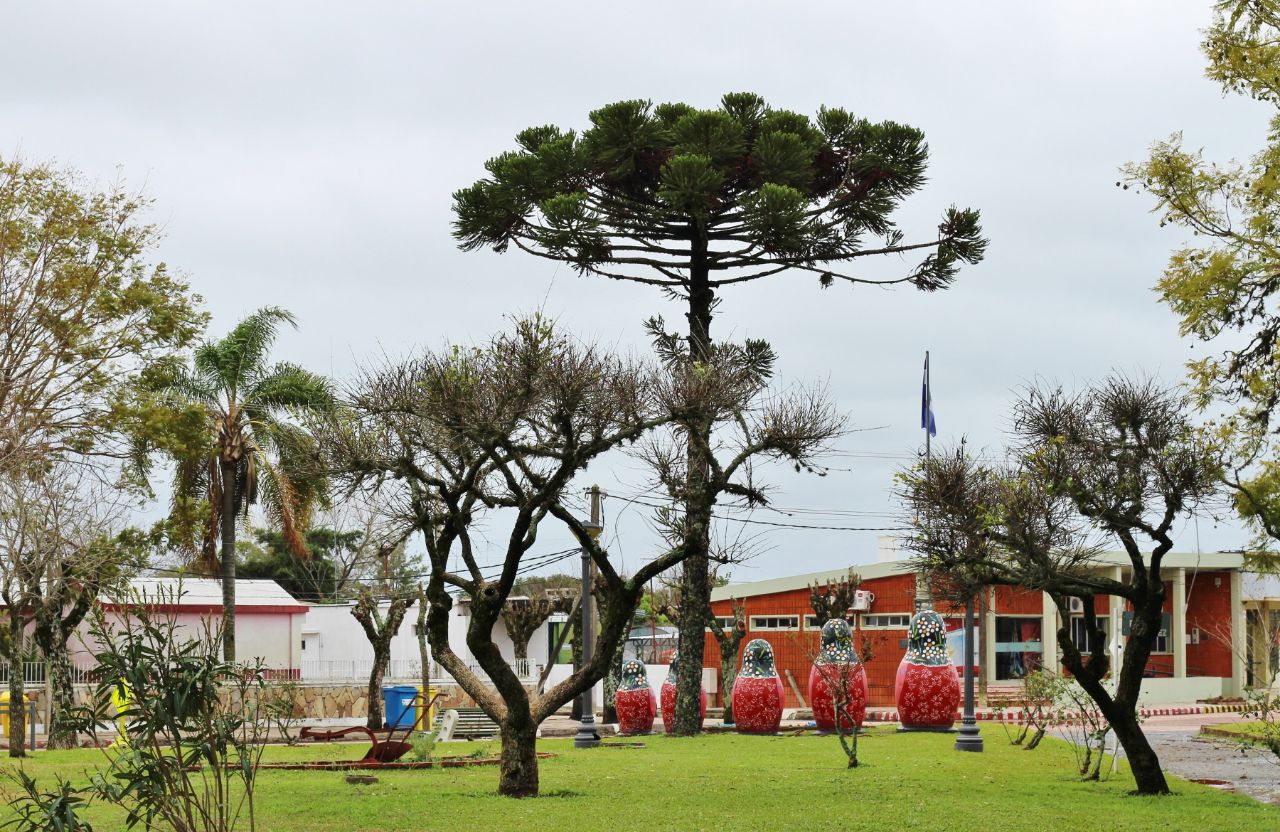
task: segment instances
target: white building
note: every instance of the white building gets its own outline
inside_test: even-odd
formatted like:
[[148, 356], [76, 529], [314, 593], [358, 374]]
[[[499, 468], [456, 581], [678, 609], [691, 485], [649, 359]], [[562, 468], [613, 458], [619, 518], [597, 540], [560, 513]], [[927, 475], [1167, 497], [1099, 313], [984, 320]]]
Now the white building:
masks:
[[[236, 580], [236, 643], [238, 660], [247, 662], [261, 660], [266, 667], [280, 671], [282, 675], [294, 675], [301, 659], [303, 621], [308, 609], [272, 580]], [[197, 635], [218, 624], [223, 614], [221, 581], [213, 578], [141, 578], [132, 580], [127, 591], [119, 597], [103, 598], [103, 607], [109, 615], [122, 613], [127, 604], [145, 603], [152, 611], [173, 615], [180, 629], [192, 635]], [[82, 638], [72, 640], [72, 659], [77, 666], [86, 667], [93, 663], [92, 642], [87, 633], [87, 623], [80, 626]]]
[[[308, 606], [301, 633], [301, 678], [305, 681], [341, 680], [367, 680], [372, 668], [372, 648], [362, 627], [352, 614], [354, 602], [337, 604], [317, 604]], [[420, 654], [417, 632], [419, 612], [416, 605], [408, 609], [396, 634], [392, 637], [390, 663], [387, 674], [389, 678], [412, 680], [421, 679]], [[553, 641], [568, 617], [561, 614], [553, 616], [534, 633], [529, 642], [527, 660], [515, 668], [521, 677], [536, 679], [547, 662]], [[455, 604], [450, 616], [449, 639], [454, 651], [470, 665], [475, 666], [475, 661], [466, 645], [466, 631], [470, 621], [468, 604]], [[514, 645], [500, 619], [492, 636], [503, 654], [516, 667]], [[390, 601], [383, 601], [378, 608], [384, 619]], [[443, 672], [437, 667], [432, 670], [433, 677], [442, 678]]]

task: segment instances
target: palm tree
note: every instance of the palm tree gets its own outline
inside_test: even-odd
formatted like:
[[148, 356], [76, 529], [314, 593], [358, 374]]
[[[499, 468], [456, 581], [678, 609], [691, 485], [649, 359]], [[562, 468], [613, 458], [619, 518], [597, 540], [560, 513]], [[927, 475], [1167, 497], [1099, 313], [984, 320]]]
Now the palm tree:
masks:
[[250, 315], [219, 341], [203, 341], [195, 351], [191, 367], [175, 366], [158, 385], [158, 392], [175, 405], [205, 412], [212, 437], [205, 453], [177, 458], [173, 500], [174, 518], [191, 517], [190, 507], [206, 501], [210, 512], [199, 533], [189, 527], [188, 544], [203, 568], [221, 575], [223, 596], [223, 641], [225, 661], [235, 660], [235, 610], [236, 534], [238, 517], [247, 517], [250, 506], [260, 503], [273, 523], [279, 528], [290, 551], [300, 557], [308, 556], [304, 534], [313, 507], [324, 494], [324, 480], [308, 461], [314, 458], [314, 439], [305, 429], [288, 420], [289, 416], [319, 415], [333, 408], [334, 398], [329, 380], [290, 363], [268, 364], [268, 354], [281, 323], [296, 327], [295, 318], [283, 308], [265, 307]]

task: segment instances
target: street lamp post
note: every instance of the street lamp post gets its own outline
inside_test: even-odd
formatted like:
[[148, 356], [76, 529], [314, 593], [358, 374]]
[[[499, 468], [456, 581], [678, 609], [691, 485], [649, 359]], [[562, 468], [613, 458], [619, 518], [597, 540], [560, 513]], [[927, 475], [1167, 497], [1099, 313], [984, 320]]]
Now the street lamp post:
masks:
[[975, 698], [973, 669], [974, 655], [974, 630], [975, 602], [972, 597], [967, 601], [965, 610], [963, 659], [964, 673], [964, 708], [961, 727], [954, 745], [956, 751], [983, 752], [984, 742], [977, 724], [975, 712]]
[[[584, 548], [581, 557], [582, 580], [581, 597], [582, 648], [581, 652], [583, 667], [591, 663], [594, 632], [591, 586], [593, 578], [593, 564], [589, 551]], [[593, 748], [600, 745], [601, 739], [595, 725], [593, 696], [594, 682], [581, 695], [581, 722], [574, 740], [575, 748]], [[598, 486], [592, 486], [592, 520], [584, 526], [593, 541], [598, 539], [603, 527], [600, 521], [599, 501], [600, 493]]]

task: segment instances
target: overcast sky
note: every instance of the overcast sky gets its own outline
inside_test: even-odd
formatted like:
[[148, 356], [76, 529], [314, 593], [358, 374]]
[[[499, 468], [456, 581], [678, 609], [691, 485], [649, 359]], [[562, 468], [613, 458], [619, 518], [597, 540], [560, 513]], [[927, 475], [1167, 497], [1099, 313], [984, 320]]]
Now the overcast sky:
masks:
[[[370, 356], [486, 337], [509, 315], [544, 308], [577, 334], [624, 348], [644, 349], [642, 321], [655, 312], [679, 322], [680, 309], [649, 288], [581, 277], [523, 254], [461, 253], [450, 236], [451, 193], [482, 176], [485, 159], [511, 148], [517, 131], [538, 123], [583, 128], [590, 110], [626, 97], [714, 106], [725, 91], [754, 90], [775, 106], [812, 113], [823, 104], [923, 128], [931, 147], [930, 182], [898, 215], [908, 234], [928, 234], [949, 204], [978, 207], [991, 242], [986, 262], [963, 270], [952, 290], [927, 296], [908, 289], [820, 288], [806, 275], [726, 289], [713, 335], [768, 338], [780, 354], [782, 379], [825, 381], [856, 427], [824, 480], [779, 472], [777, 505], [808, 510], [791, 516], [757, 511], [759, 521], [866, 527], [893, 526], [892, 474], [920, 451], [919, 400], [922, 354], [931, 349], [940, 443], [998, 448], [1016, 390], [1035, 378], [1077, 386], [1115, 369], [1178, 381], [1193, 350], [1150, 289], [1180, 234], [1158, 228], [1147, 198], [1116, 188], [1117, 168], [1175, 130], [1219, 160], [1253, 152], [1266, 128], [1266, 107], [1222, 95], [1204, 76], [1198, 40], [1211, 15], [1208, 0], [1044, 3], [1010, 2], [643, 3], [223, 3], [22, 3], [7, 7], [0, 71], [0, 154], [70, 165], [101, 184], [121, 178], [155, 198], [153, 218], [167, 229], [159, 256], [188, 277], [213, 314], [212, 332], [221, 334], [252, 308], [275, 303], [296, 312], [302, 328], [281, 341], [277, 355], [341, 377]], [[752, 528], [766, 552], [734, 575], [749, 580], [873, 560], [877, 532]], [[616, 497], [607, 502], [614, 553], [638, 561], [654, 544], [636, 509]], [[1204, 551], [1241, 546], [1242, 531], [1204, 516], [1197, 526]], [[619, 495], [634, 494], [644, 485], [638, 470], [593, 468], [588, 478]], [[1178, 548], [1194, 551], [1196, 525], [1183, 528]], [[563, 548], [559, 534], [539, 549]]]

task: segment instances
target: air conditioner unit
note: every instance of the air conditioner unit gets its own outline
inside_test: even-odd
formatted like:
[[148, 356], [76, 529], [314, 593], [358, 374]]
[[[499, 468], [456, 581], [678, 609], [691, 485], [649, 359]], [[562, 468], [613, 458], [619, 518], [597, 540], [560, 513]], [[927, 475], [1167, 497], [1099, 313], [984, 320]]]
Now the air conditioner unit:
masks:
[[856, 590], [851, 607], [852, 610], [862, 612], [869, 610], [876, 597], [873, 592], [862, 590]]
[[1072, 613], [1083, 613], [1084, 609], [1083, 599], [1076, 597], [1069, 597], [1069, 608]]

